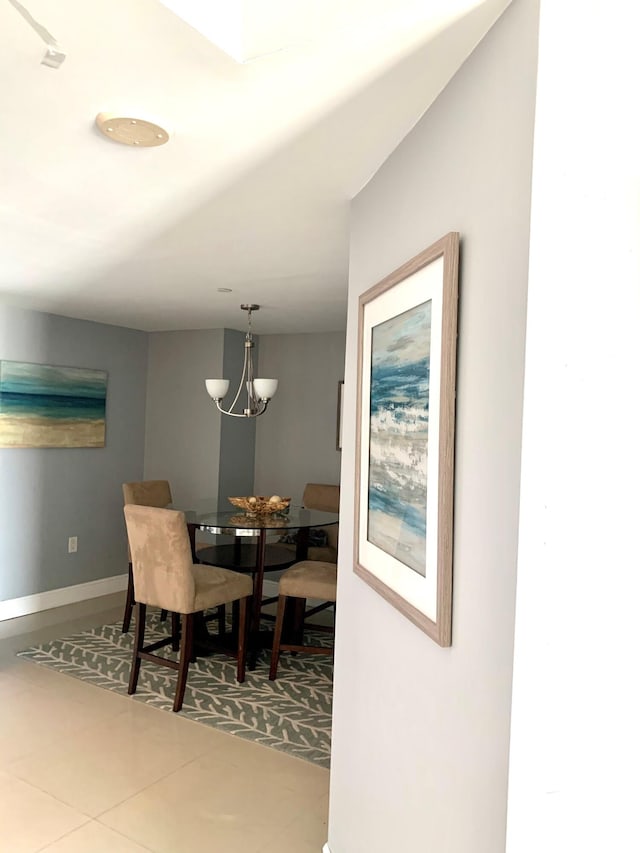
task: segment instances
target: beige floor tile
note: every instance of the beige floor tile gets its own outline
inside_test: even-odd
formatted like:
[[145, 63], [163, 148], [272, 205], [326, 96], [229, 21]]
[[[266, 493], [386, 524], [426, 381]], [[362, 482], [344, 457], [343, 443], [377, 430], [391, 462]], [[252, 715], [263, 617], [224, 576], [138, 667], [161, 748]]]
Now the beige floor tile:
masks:
[[0, 766], [6, 766], [9, 762], [36, 754], [47, 748], [50, 743], [59, 742], [97, 724], [111, 715], [106, 704], [102, 710], [98, 707], [88, 715], [86, 705], [76, 700], [72, 695], [66, 696], [63, 691], [58, 693], [25, 683], [24, 689], [17, 689], [10, 702], [0, 702]]
[[15, 658], [15, 665], [7, 674], [14, 679], [31, 686], [35, 686], [48, 691], [53, 695], [75, 700], [88, 709], [94, 710], [99, 713], [101, 719], [121, 712], [128, 700], [126, 696], [102, 688], [81, 680], [20, 658]]
[[14, 697], [19, 693], [23, 692], [28, 689], [29, 685], [19, 678], [16, 677], [13, 671], [5, 669], [0, 669], [0, 704], [8, 701]]
[[43, 848], [43, 853], [148, 853], [149, 848], [144, 847], [95, 821], [90, 822], [68, 834], [58, 841]]
[[67, 733], [62, 741], [7, 765], [8, 771], [88, 815], [94, 817], [135, 794], [198, 756], [210, 751], [214, 746], [209, 732], [204, 727], [129, 700], [124, 711], [114, 718], [78, 732]]
[[319, 853], [327, 840], [328, 830], [328, 811], [329, 799], [328, 793], [317, 799], [298, 795], [292, 797], [290, 801], [292, 813], [294, 817], [293, 821], [281, 827], [275, 827], [264, 847], [259, 848], [259, 853], [313, 853]]
[[[199, 849], [203, 838], [214, 839], [217, 846], [206, 849], [230, 852], [237, 849], [246, 853], [261, 849], [265, 842], [301, 815], [310, 803], [315, 805], [326, 793], [318, 794], [318, 780], [312, 773], [296, 787], [295, 772], [300, 762], [269, 749], [266, 762], [263, 749], [256, 752], [264, 761], [255, 760], [246, 765], [225, 764], [220, 755], [212, 754], [196, 759], [100, 817], [100, 821], [124, 834], [165, 853], [186, 853]], [[294, 763], [293, 770], [287, 770], [286, 765]]]
[[272, 827], [250, 824], [233, 814], [214, 814], [200, 808], [185, 809], [182, 803], [171, 806], [160, 806], [143, 794], [99, 818], [101, 822], [112, 821], [119, 831], [135, 839], [156, 853], [251, 853], [258, 853]]
[[61, 837], [86, 822], [86, 816], [67, 806], [45, 793], [13, 777], [9, 774], [0, 771], [0, 849], [9, 853], [34, 853], [41, 850], [43, 846]]
[[22, 619], [31, 633], [20, 637], [14, 625], [0, 624], [0, 766], [0, 852], [14, 853], [45, 850], [55, 853], [191, 853], [312, 853], [319, 853], [325, 841], [329, 775], [323, 768], [130, 699], [14, 657], [16, 651], [119, 618], [122, 609], [119, 603], [115, 615], [83, 610], [77, 619], [75, 606], [63, 610], [70, 617], [63, 625], [59, 615], [49, 612]]
[[263, 848], [259, 848], [259, 853], [320, 853], [328, 838], [328, 806], [329, 802], [328, 794], [312, 804], [303, 804], [293, 822], [275, 832]]

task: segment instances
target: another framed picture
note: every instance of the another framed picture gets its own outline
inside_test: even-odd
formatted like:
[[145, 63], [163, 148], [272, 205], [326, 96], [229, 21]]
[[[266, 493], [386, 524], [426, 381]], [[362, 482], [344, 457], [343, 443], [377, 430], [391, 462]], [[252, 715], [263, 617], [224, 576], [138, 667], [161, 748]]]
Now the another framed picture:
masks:
[[361, 295], [359, 302], [355, 536], [355, 572], [441, 646], [451, 646], [453, 491], [459, 234], [451, 232]]

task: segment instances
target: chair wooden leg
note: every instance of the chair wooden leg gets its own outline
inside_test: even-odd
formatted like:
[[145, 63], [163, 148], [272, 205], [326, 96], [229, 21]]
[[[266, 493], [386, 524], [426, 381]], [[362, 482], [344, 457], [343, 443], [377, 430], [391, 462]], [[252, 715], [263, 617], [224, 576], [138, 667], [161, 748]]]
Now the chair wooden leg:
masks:
[[176, 691], [173, 707], [173, 712], [179, 712], [182, 708], [185, 691], [189, 665], [191, 659], [193, 642], [194, 628], [194, 613], [182, 615], [183, 626], [182, 631], [182, 639]]
[[238, 627], [239, 621], [239, 601], [235, 600], [232, 604], [232, 636], [237, 640]]
[[304, 628], [306, 605], [306, 599], [302, 598], [296, 598], [294, 601], [294, 613], [292, 631], [292, 642], [296, 644], [302, 645], [304, 636]]
[[134, 592], [134, 584], [132, 566], [131, 562], [129, 562], [128, 569], [128, 582], [125, 606], [122, 630], [122, 633], [126, 633], [129, 631], [133, 607], [135, 603]]
[[146, 604], [137, 603], [136, 626], [134, 642], [133, 656], [128, 691], [129, 695], [135, 693], [139, 675], [141, 663], [140, 652], [143, 649], [144, 641], [146, 614]]
[[218, 625], [218, 632], [220, 636], [224, 636], [226, 629], [226, 607], [224, 603], [218, 607], [217, 615]]
[[176, 652], [180, 649], [180, 615], [172, 611], [171, 615], [172, 633], [171, 632], [172, 640], [172, 650]]
[[251, 597], [249, 596], [241, 599], [239, 603], [239, 615], [237, 653], [237, 681], [241, 684], [245, 679], [246, 663], [249, 629], [249, 621], [247, 613], [249, 604]]
[[168, 615], [168, 611], [164, 609], [161, 609], [160, 617], [160, 621], [164, 622], [165, 621], [166, 621]]
[[278, 602], [276, 620], [269, 675], [269, 680], [275, 680], [277, 675], [277, 670], [280, 653], [280, 646], [282, 637], [282, 633], [287, 596], [279, 595]]

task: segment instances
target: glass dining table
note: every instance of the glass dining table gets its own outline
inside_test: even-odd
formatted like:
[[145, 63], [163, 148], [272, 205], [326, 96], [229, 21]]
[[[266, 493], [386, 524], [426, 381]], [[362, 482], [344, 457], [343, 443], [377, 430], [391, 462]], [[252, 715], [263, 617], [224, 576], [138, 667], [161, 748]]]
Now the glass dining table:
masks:
[[[239, 511], [219, 510], [214, 501], [204, 501], [188, 509], [173, 504], [173, 509], [181, 509], [185, 514], [195, 562], [202, 562], [244, 572], [251, 571], [254, 576], [252, 615], [250, 629], [253, 648], [266, 645], [260, 639], [260, 625], [265, 571], [273, 571], [307, 558], [310, 528], [334, 525], [340, 520], [338, 514], [299, 507], [289, 507], [286, 512], [261, 515], [251, 515]], [[196, 534], [198, 530], [211, 534], [233, 537], [233, 542], [212, 546], [196, 552]], [[278, 534], [284, 534], [297, 530], [295, 556], [291, 550], [279, 547], [277, 543], [268, 543], [268, 539]], [[245, 542], [251, 538], [255, 543]]]

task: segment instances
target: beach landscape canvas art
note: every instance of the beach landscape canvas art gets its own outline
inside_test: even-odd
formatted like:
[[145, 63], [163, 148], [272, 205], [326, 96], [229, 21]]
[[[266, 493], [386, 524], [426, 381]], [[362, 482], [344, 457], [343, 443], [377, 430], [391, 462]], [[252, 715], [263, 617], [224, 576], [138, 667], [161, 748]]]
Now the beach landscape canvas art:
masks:
[[431, 328], [431, 300], [372, 328], [370, 409], [368, 539], [373, 543], [422, 576], [426, 574], [426, 532], [428, 435], [429, 423], [429, 379]]
[[98, 447], [105, 447], [105, 435], [107, 372], [100, 370], [57, 366], [1, 360], [0, 365], [0, 447], [9, 448]]
[[442, 647], [451, 645], [452, 613], [454, 447], [459, 235], [452, 231], [364, 292], [359, 298], [356, 436], [356, 474], [354, 558], [354, 572]]

